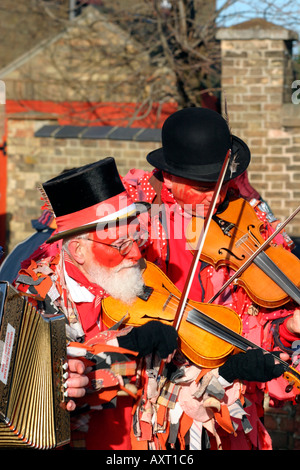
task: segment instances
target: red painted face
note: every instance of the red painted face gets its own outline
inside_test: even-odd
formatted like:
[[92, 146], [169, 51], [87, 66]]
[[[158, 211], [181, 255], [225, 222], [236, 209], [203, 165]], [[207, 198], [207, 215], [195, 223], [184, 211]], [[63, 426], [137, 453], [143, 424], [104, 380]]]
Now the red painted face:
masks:
[[[210, 204], [212, 200], [216, 183], [204, 183], [191, 180], [171, 175], [164, 175], [166, 184], [171, 191], [176, 201], [185, 211], [194, 215], [205, 217], [207, 214]], [[216, 207], [224, 200], [227, 190], [227, 183], [221, 189], [219, 196], [217, 200]]]
[[141, 254], [137, 244], [134, 242], [129, 252], [125, 255], [120, 254], [119, 250], [113, 246], [120, 246], [126, 239], [133, 238], [134, 234], [139, 230], [139, 225], [136, 223], [132, 224], [125, 224], [103, 230], [90, 233], [89, 238], [94, 241], [91, 248], [96, 261], [103, 266], [110, 268], [117, 266], [125, 259], [132, 261], [132, 264], [136, 264], [141, 257]]

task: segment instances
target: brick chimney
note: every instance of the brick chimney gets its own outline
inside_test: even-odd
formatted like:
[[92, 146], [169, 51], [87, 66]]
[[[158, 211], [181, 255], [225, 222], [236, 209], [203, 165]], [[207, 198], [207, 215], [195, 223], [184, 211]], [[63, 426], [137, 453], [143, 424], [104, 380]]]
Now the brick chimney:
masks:
[[[294, 105], [291, 100], [293, 91], [292, 84], [294, 80], [292, 60], [292, 44], [298, 37], [296, 33], [262, 19], [253, 19], [228, 28], [219, 28], [216, 37], [220, 40], [222, 71], [222, 102], [224, 107], [224, 95], [227, 100], [230, 125], [232, 132], [244, 140], [250, 148], [252, 157], [248, 172], [251, 182], [269, 204], [277, 216], [283, 219], [289, 215], [299, 202], [300, 160], [300, 105]], [[300, 223], [295, 221], [288, 228], [300, 235]]]

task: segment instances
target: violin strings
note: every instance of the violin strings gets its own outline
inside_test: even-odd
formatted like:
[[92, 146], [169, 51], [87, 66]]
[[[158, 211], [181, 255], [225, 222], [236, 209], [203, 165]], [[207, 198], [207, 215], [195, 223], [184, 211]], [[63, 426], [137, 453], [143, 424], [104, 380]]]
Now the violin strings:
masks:
[[[294, 284], [277, 266], [272, 260], [266, 253], [262, 253], [261, 257], [256, 259], [260, 262], [256, 265], [266, 274], [287, 294], [294, 300], [299, 304], [300, 300], [300, 290], [297, 284]], [[244, 250], [250, 259], [253, 254], [262, 246], [252, 233], [250, 230], [247, 234], [243, 234], [235, 243], [235, 247], [241, 240], [243, 241], [239, 244], [243, 244]], [[239, 235], [238, 231], [242, 233], [242, 231], [235, 225], [233, 226], [237, 229], [235, 233]], [[247, 241], [242, 240], [246, 237], [247, 235]], [[251, 245], [255, 245], [253, 249]], [[266, 257], [262, 257], [263, 254]]]
[[[168, 300], [167, 298], [167, 303], [165, 309], [163, 310], [169, 309], [169, 307], [172, 312], [174, 311], [176, 312], [179, 303], [179, 299], [175, 294], [171, 293], [166, 287], [166, 291], [171, 295]], [[160, 297], [161, 295], [165, 295], [165, 294], [158, 291], [154, 290], [151, 295], [151, 296], [155, 296]], [[187, 304], [186, 303], [186, 307], [188, 307], [192, 308]]]
[[[283, 360], [279, 357], [275, 356], [272, 352], [267, 351], [253, 343], [252, 343], [245, 338], [241, 335], [240, 335], [233, 330], [231, 330], [233, 335], [235, 335], [241, 339], [243, 341], [248, 344], [248, 347], [256, 347], [260, 349], [266, 353], [270, 353], [273, 357], [285, 366], [286, 370], [290, 369], [289, 365]], [[171, 312], [176, 312], [178, 305], [179, 298], [174, 294], [171, 292], [166, 288], [165, 288], [167, 291], [171, 296], [169, 300], [166, 308], [170, 308]], [[228, 327], [217, 321], [212, 318], [211, 319], [211, 320], [217, 323], [221, 328], [223, 327], [228, 330]], [[151, 293], [152, 297], [154, 295], [161, 296], [161, 293], [155, 290]], [[194, 310], [193, 309], [194, 307], [187, 304], [186, 302], [185, 309], [190, 309], [186, 311]], [[199, 314], [200, 313], [210, 319], [209, 315], [199, 310]], [[247, 350], [242, 348], [242, 350], [246, 351]], [[173, 305], [169, 304], [174, 304], [174, 307]], [[198, 310], [196, 307], [196, 311]]]
[[[177, 310], [179, 303], [179, 297], [178, 297], [167, 289], [168, 288], [165, 288], [166, 290], [170, 295], [165, 308], [164, 307], [164, 311], [167, 310], [172, 313], [177, 311]], [[165, 295], [165, 294], [158, 291], [154, 290], [151, 296], [155, 296], [160, 297], [161, 295]], [[193, 309], [195, 307], [190, 305], [189, 306], [188, 301], [185, 306], [185, 308], [187, 312]]]
[[[246, 233], [242, 232], [242, 231], [238, 226], [234, 225], [235, 229], [236, 229], [236, 233], [240, 232], [241, 235], [239, 239], [236, 243], [242, 239], [243, 237], [247, 236], [247, 242], [245, 241], [246, 242], [243, 241], [242, 243], [249, 251], [248, 255], [252, 255], [259, 247], [260, 245], [259, 241], [255, 239], [255, 238], [251, 233], [250, 231]], [[253, 246], [253, 248], [248, 244], [249, 240]], [[257, 248], [256, 246], [257, 244]]]
[[[167, 292], [170, 294], [168, 298], [168, 302], [164, 310], [168, 310], [168, 312], [174, 313], [174, 319], [179, 303], [179, 297], [178, 297], [166, 288]], [[187, 301], [184, 309], [187, 313], [194, 309], [197, 311], [208, 320], [212, 321], [217, 324], [222, 332], [222, 328], [228, 329], [228, 327], [227, 327], [218, 321], [213, 319], [213, 317], [211, 317], [206, 313], [205, 313], [191, 305], [189, 305]], [[152, 294], [150, 295], [155, 296], [157, 293], [157, 297], [161, 295], [161, 293], [154, 290]], [[204, 328], [203, 327], [204, 331], [210, 332]], [[235, 332], [231, 330], [233, 335]], [[217, 334], [214, 336], [218, 336]]]

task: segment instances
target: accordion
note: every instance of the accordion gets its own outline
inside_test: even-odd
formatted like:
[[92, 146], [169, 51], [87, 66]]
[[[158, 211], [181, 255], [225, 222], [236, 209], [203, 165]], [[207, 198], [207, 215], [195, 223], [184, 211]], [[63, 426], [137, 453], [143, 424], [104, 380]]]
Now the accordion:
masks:
[[1, 359], [0, 370], [0, 448], [26, 448], [49, 449], [67, 444], [70, 440], [70, 416], [65, 406], [64, 390], [64, 365], [66, 361], [66, 348], [65, 319], [63, 314], [53, 315], [42, 314], [9, 284], [5, 282], [0, 282], [0, 355]]

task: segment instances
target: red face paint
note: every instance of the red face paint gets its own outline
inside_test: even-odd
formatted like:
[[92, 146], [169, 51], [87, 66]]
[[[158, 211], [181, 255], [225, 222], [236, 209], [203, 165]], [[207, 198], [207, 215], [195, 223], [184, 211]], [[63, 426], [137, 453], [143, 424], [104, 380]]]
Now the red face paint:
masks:
[[[207, 215], [208, 209], [214, 194], [215, 183], [202, 183], [174, 176], [172, 176], [171, 191], [177, 203], [187, 212], [191, 211], [193, 215], [198, 215], [204, 217]], [[217, 202], [216, 207], [224, 200], [227, 190], [227, 185], [224, 185], [221, 189]]]
[[133, 236], [133, 233], [138, 230], [139, 226], [138, 224], [132, 225], [133, 224], [128, 225], [124, 224], [119, 226], [109, 228], [104, 230], [93, 232], [89, 235], [89, 239], [94, 240], [90, 242], [92, 245], [91, 249], [96, 261], [103, 266], [110, 268], [114, 267], [120, 264], [124, 259], [131, 260], [134, 265], [141, 257], [140, 251], [136, 243], [133, 244], [129, 252], [124, 256], [120, 254], [118, 249], [111, 245], [120, 246], [123, 241]]

